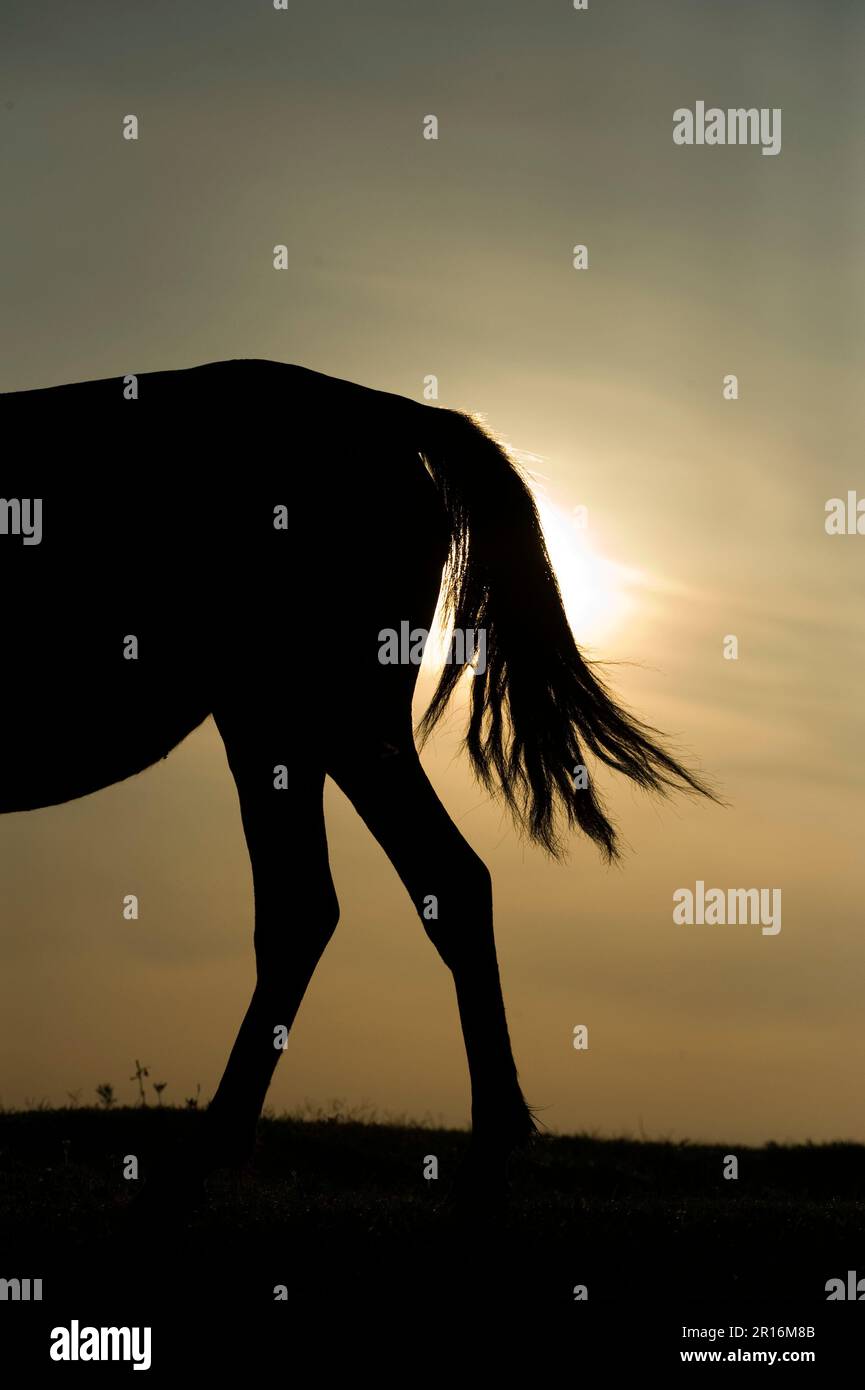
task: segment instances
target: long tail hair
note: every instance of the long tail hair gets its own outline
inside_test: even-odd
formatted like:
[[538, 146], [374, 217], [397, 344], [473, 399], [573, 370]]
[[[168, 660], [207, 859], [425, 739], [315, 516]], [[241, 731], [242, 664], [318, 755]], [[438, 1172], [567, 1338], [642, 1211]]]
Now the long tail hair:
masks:
[[[444, 613], [456, 631], [485, 630], [487, 667], [471, 683], [470, 714], [465, 744], [479, 782], [490, 791], [500, 790], [518, 825], [555, 857], [563, 857], [562, 831], [578, 826], [597, 844], [608, 862], [618, 856], [616, 832], [589, 773], [586, 785], [575, 789], [574, 772], [584, 764], [584, 749], [643, 788], [661, 794], [682, 790], [720, 800], [707, 784], [664, 749], [659, 733], [622, 709], [580, 653], [570, 629], [532, 494], [505, 450], [471, 416], [443, 409], [427, 410], [429, 442], [420, 452], [439, 490], [450, 524], [451, 548], [444, 576]], [[418, 731], [422, 744], [438, 722], [461, 676], [463, 667], [456, 660], [446, 666]]]

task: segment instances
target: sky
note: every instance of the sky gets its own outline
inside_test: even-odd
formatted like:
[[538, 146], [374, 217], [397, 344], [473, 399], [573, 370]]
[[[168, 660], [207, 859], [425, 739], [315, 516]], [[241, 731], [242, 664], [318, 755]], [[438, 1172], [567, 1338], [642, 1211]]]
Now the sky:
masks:
[[[862, 437], [865, 98], [860, 80], [865, 11], [853, 0], [687, 3], [683, 0], [521, 4], [508, 0], [291, 4], [93, 0], [85, 7], [7, 0], [0, 24], [1, 392], [245, 356], [274, 358], [418, 399], [434, 374], [442, 405], [478, 412], [530, 467], [578, 643], [603, 661], [619, 696], [699, 763], [730, 804], [651, 803], [627, 785], [604, 783], [626, 847], [622, 866], [610, 869], [576, 836], [563, 866], [524, 844], [461, 757], [459, 707], [425, 751], [422, 761], [456, 823], [492, 871], [501, 971], [523, 1092], [552, 1131], [722, 1141], [864, 1139], [865, 961], [861, 883], [864, 536], [826, 534], [826, 501], [865, 491]], [[214, 1091], [253, 984], [251, 879], [233, 783], [211, 720], [155, 769], [75, 803], [0, 819], [0, 1104], [91, 1102], [101, 1082], [132, 1104], [136, 1057], [175, 1103]], [[308, 992], [268, 1099], [274, 1109], [345, 1107], [467, 1125], [470, 1095], [452, 985], [388, 862], [339, 791], [328, 783], [325, 810], [342, 920]], [[781, 147], [675, 145], [673, 112], [696, 106], [782, 110]], [[781, 889], [782, 929], [674, 923], [673, 892], [708, 887]], [[290, 418], [284, 435], [251, 446], [277, 471], [292, 467]], [[285, 634], [316, 682], [286, 587]], [[122, 920], [122, 897], [135, 890], [143, 901], [138, 923]], [[137, 141], [121, 134], [129, 113], [140, 122]], [[573, 268], [575, 245], [587, 246], [588, 268]], [[576, 1026], [588, 1028], [588, 1049], [573, 1048]], [[427, 116], [438, 117], [438, 139], [423, 138]], [[423, 673], [415, 714], [432, 687]]]

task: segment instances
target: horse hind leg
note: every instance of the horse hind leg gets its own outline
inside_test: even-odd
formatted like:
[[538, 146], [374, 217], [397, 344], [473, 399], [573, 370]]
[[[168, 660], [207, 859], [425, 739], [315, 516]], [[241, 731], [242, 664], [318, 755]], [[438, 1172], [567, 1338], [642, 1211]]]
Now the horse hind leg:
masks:
[[[242, 820], [251, 862], [254, 888], [256, 985], [226, 1068], [206, 1116], [212, 1165], [218, 1162], [240, 1163], [251, 1155], [259, 1115], [288, 1034], [317, 965], [338, 924], [339, 906], [329, 867], [323, 807], [324, 767], [312, 759], [299, 760], [294, 737], [288, 747], [284, 716], [276, 729], [258, 714], [240, 722], [233, 714], [216, 717], [238, 790]], [[281, 762], [289, 768], [289, 787], [274, 786], [274, 767]]]
[[[486, 866], [468, 844], [446, 812], [422, 768], [408, 727], [381, 741], [344, 753], [327, 768], [389, 857], [410, 896], [428, 936], [453, 975], [470, 1074], [472, 1102], [472, 1149], [465, 1177], [478, 1192], [500, 1182], [509, 1156], [536, 1135], [535, 1121], [521, 1091], [508, 1032], [494, 940], [491, 879]], [[430, 899], [435, 899], [437, 916], [429, 920]]]
[[[263, 710], [233, 705], [230, 710], [220, 705], [214, 715], [238, 789], [241, 817], [251, 860], [255, 905], [256, 984], [220, 1084], [204, 1115], [201, 1131], [184, 1146], [157, 1161], [127, 1217], [136, 1229], [171, 1221], [202, 1203], [206, 1175], [220, 1167], [240, 1168], [251, 1158], [261, 1109], [283, 1048], [281, 1031], [289, 1032], [318, 962], [338, 923], [339, 907], [329, 868], [323, 809], [324, 767], [310, 757], [299, 759], [290, 723]], [[274, 786], [274, 765], [282, 762], [290, 767], [290, 786], [284, 790]]]

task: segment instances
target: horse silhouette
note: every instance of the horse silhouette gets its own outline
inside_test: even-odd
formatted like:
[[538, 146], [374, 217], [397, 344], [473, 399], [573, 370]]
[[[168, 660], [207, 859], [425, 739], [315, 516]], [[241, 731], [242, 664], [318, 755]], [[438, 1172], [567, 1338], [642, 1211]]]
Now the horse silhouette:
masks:
[[[206, 1114], [208, 1164], [242, 1162], [251, 1150], [259, 1115], [279, 1057], [274, 1029], [290, 1027], [340, 914], [328, 861], [322, 798], [326, 775], [344, 791], [395, 867], [437, 952], [452, 972], [470, 1072], [472, 1139], [461, 1177], [469, 1192], [495, 1186], [511, 1154], [538, 1134], [537, 1118], [522, 1095], [509, 1037], [495, 950], [491, 874], [448, 815], [421, 767], [411, 718], [417, 662], [380, 660], [383, 631], [430, 630], [441, 589], [455, 631], [485, 634], [485, 657], [472, 678], [466, 749], [482, 786], [501, 795], [528, 837], [559, 857], [569, 828], [585, 831], [608, 859], [617, 855], [616, 834], [592, 779], [577, 788], [573, 772], [590, 755], [650, 791], [713, 792], [665, 749], [656, 732], [624, 711], [582, 657], [569, 627], [531, 493], [506, 451], [471, 417], [277, 362], [239, 360], [0, 395], [8, 459], [37, 455], [26, 484], [41, 491], [41, 536], [26, 535], [24, 499], [0, 499], [0, 559], [4, 581], [1, 812], [20, 812], [77, 798], [129, 777], [161, 759], [212, 714], [236, 783], [254, 883], [256, 985], [222, 1078]], [[447, 664], [417, 731], [421, 744], [440, 719], [472, 655], [469, 642], [463, 660]]]

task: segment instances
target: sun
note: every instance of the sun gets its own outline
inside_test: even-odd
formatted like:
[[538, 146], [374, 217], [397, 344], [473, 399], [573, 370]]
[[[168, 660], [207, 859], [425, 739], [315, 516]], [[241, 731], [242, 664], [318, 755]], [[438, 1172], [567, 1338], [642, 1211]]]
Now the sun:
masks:
[[[645, 582], [645, 575], [603, 557], [588, 538], [588, 531], [581, 523], [579, 509], [570, 516], [530, 479], [530, 486], [539, 514], [550, 559], [558, 581], [567, 617], [576, 641], [580, 647], [598, 648], [609, 640], [626, 620], [637, 604], [636, 590]], [[448, 635], [442, 630], [443, 598], [440, 594], [434, 620], [424, 652], [422, 668], [427, 679], [437, 678], [448, 654]], [[468, 680], [472, 673], [468, 668], [465, 673]]]
[[624, 622], [635, 605], [633, 590], [642, 576], [602, 556], [589, 538], [589, 530], [582, 523], [580, 509], [569, 515], [545, 494], [533, 489], [551, 562], [558, 580], [566, 613], [577, 643], [594, 645], [607, 640]]

